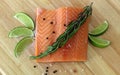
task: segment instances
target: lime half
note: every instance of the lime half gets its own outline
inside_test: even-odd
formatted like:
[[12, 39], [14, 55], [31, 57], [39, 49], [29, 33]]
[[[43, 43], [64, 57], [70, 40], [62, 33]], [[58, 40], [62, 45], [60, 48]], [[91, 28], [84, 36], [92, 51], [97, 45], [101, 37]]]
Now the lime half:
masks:
[[103, 38], [99, 38], [94, 36], [89, 35], [89, 40], [91, 44], [97, 47], [103, 48], [108, 46], [109, 44], [110, 46], [110, 41], [102, 39]]
[[31, 37], [26, 37], [22, 39], [21, 39], [17, 44], [14, 50], [14, 53], [16, 57], [20, 56], [23, 51], [24, 51], [26, 47], [30, 45], [33, 41], [33, 38]]
[[32, 29], [33, 31], [34, 27], [34, 23], [31, 17], [30, 18], [27, 14], [20, 12], [18, 13], [16, 13], [14, 17], [23, 24], [30, 29]]
[[105, 22], [103, 23], [95, 28], [95, 29], [89, 32], [90, 36], [91, 35], [97, 36], [102, 34], [107, 30], [109, 26], [107, 21], [103, 21]]
[[34, 36], [34, 34], [32, 30], [25, 27], [18, 27], [14, 28], [14, 29], [10, 31], [8, 36], [10, 37], [14, 37], [27, 36]]

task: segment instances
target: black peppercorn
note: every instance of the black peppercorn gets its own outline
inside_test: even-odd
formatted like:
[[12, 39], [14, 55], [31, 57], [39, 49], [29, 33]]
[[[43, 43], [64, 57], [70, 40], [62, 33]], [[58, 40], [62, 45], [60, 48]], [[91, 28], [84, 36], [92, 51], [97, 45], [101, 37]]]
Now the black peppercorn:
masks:
[[32, 67], [36, 68], [38, 66], [35, 65]]
[[56, 73], [57, 71], [58, 70], [54, 70], [53, 73]]
[[63, 25], [66, 27], [66, 24]]
[[45, 18], [42, 19], [45, 20]]
[[48, 38], [49, 37], [45, 38], [48, 39]]
[[55, 33], [55, 31], [52, 32]]
[[53, 22], [50, 22], [50, 24], [53, 24]]
[[43, 74], [46, 75], [47, 75], [47, 73]]

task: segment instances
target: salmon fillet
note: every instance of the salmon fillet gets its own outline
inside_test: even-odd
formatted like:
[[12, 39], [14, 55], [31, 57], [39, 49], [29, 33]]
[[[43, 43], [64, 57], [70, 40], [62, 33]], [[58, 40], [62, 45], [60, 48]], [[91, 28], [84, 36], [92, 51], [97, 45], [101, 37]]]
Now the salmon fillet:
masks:
[[[54, 10], [38, 9], [37, 10], [36, 25], [36, 29], [35, 46], [35, 54], [36, 56], [42, 53], [46, 50], [48, 46], [53, 44], [59, 36], [60, 35], [65, 31], [67, 27], [66, 27], [71, 21], [76, 20], [76, 19], [78, 15], [82, 10], [81, 8], [63, 7], [65, 8], [61, 8]], [[88, 24], [89, 20], [88, 20], [83, 24], [85, 25], [82, 25], [77, 33], [70, 39], [69, 40], [66, 44], [66, 45], [61, 48], [60, 48], [55, 52], [51, 54], [49, 54], [49, 55], [39, 59], [37, 59], [37, 62], [57, 62], [74, 61], [83, 61], [87, 60], [87, 54], [88, 38]]]

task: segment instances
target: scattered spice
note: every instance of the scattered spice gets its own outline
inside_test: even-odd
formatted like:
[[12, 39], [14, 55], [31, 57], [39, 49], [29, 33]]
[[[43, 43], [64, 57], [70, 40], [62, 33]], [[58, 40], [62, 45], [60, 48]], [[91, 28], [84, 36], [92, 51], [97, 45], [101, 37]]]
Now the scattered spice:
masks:
[[66, 27], [66, 24], [63, 25]]
[[43, 74], [46, 75], [47, 75], [49, 67], [46, 67], [46, 73]]
[[50, 22], [50, 24], [53, 24], [53, 22]]
[[55, 31], [52, 32], [55, 33]]
[[48, 70], [45, 71], [48, 72]]
[[47, 75], [47, 73], [43, 74], [46, 75]]
[[49, 69], [49, 67], [46, 67], [46, 69]]
[[48, 39], [48, 38], [49, 37], [45, 38]]
[[35, 65], [32, 67], [36, 68], [38, 66]]
[[45, 18], [42, 19], [45, 20]]
[[58, 70], [54, 70], [53, 73], [56, 73], [57, 71]]
[[72, 71], [75, 73], [78, 71], [75, 69]]

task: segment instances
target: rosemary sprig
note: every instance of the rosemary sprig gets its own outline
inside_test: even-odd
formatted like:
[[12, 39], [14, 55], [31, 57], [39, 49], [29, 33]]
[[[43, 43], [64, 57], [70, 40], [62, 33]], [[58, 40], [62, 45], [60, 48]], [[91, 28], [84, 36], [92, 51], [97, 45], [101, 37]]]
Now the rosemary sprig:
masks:
[[77, 19], [77, 20], [71, 22], [67, 27], [67, 28], [64, 33], [60, 35], [57, 39], [55, 43], [52, 44], [54, 45], [48, 46], [48, 49], [44, 52], [37, 56], [33, 56], [29, 57], [32, 59], [36, 59], [44, 57], [56, 51], [57, 51], [57, 49], [65, 45], [68, 40], [78, 31], [81, 26], [82, 24], [83, 26], [83, 22], [84, 24], [86, 20], [91, 14], [92, 16], [92, 4], [93, 4], [92, 2], [90, 6], [86, 6], [83, 11], [83, 12], [80, 13]]

